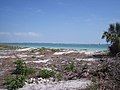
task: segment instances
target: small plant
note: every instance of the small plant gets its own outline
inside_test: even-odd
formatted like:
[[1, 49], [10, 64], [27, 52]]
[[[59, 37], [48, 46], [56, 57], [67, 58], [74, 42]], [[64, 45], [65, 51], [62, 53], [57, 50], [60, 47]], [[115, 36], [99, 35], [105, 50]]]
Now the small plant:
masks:
[[58, 74], [57, 72], [55, 76], [59, 82], [60, 81], [62, 80], [62, 75], [59, 71]]
[[46, 48], [44, 47], [42, 47], [38, 50], [41, 52], [46, 50]]
[[14, 75], [10, 76], [5, 79], [5, 83], [3, 84], [5, 84], [7, 89], [10, 90], [17, 90], [18, 88], [22, 88], [25, 84], [25, 76], [21, 75], [17, 76], [18, 75]]
[[29, 52], [34, 53], [35, 53], [35, 50], [34, 49]]
[[33, 73], [34, 73], [34, 69], [32, 68], [28, 68], [25, 63], [21, 60], [17, 60], [15, 63], [14, 61], [16, 69], [13, 71], [13, 74], [19, 75], [23, 75], [27, 76]]
[[66, 66], [65, 69], [65, 70], [74, 72], [76, 69], [74, 63], [75, 62], [72, 62]]
[[59, 49], [51, 49], [52, 52], [59, 52], [61, 50]]
[[24, 62], [21, 60], [17, 60], [15, 63], [14, 61], [15, 67], [16, 68], [13, 72], [13, 74], [17, 74], [20, 75], [18, 74], [24, 75], [22, 74], [26, 71], [24, 71], [26, 66]]
[[27, 76], [35, 73], [35, 70], [32, 68], [25, 67], [23, 75]]
[[47, 49], [48, 48], [42, 47], [38, 50], [41, 54], [45, 54], [45, 53]]
[[43, 69], [39, 71], [39, 75], [37, 76], [44, 78], [49, 78], [55, 76], [55, 72], [52, 70]]

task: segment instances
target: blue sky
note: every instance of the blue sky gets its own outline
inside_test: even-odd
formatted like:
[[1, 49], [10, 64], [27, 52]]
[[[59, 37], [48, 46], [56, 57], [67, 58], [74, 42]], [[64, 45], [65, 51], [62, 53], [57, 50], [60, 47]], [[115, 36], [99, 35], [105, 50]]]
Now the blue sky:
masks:
[[108, 27], [110, 23], [120, 22], [120, 0], [0, 0], [0, 42], [39, 42], [60, 43], [82, 43], [86, 44], [97, 43], [105, 43], [105, 40], [102, 40], [101, 37], [103, 31], [107, 30]]

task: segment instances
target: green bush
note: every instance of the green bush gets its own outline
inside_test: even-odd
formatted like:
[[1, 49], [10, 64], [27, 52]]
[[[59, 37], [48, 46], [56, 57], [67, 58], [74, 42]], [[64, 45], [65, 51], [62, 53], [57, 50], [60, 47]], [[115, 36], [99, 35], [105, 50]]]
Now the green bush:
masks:
[[34, 69], [32, 68], [28, 68], [25, 63], [26, 62], [24, 62], [21, 60], [17, 60], [15, 63], [14, 61], [16, 69], [13, 71], [13, 74], [19, 75], [23, 75], [27, 76], [33, 73], [34, 73]]
[[41, 52], [46, 50], [48, 48], [42, 47], [38, 50]]
[[61, 50], [59, 49], [51, 49], [52, 52], [59, 52]]
[[66, 66], [65, 65], [65, 70], [74, 72], [76, 69], [75, 64], [74, 66], [74, 62], [71, 62], [71, 63]]
[[39, 75], [38, 76], [43, 78], [47, 78], [54, 77], [55, 76], [55, 72], [52, 70], [43, 69], [39, 71]]
[[32, 68], [25, 67], [24, 70], [23, 75], [27, 76], [35, 73], [35, 70]]
[[18, 74], [23, 75], [25, 71], [24, 72], [26, 65], [22, 60], [18, 60], [14, 62], [15, 66], [16, 69], [13, 71], [13, 74], [17, 74], [20, 75]]
[[5, 84], [7, 89], [10, 90], [17, 90], [18, 88], [22, 88], [25, 84], [25, 76], [21, 75], [17, 76], [18, 75], [14, 75], [10, 76], [5, 79], [5, 83], [3, 84]]
[[5, 85], [8, 90], [15, 90], [19, 88], [22, 88], [23, 87], [25, 83], [25, 79], [26, 79], [28, 75], [33, 74], [35, 72], [33, 68], [28, 68], [25, 63], [21, 60], [17, 60], [15, 63], [14, 61], [16, 69], [13, 71], [12, 75], [5, 79]]

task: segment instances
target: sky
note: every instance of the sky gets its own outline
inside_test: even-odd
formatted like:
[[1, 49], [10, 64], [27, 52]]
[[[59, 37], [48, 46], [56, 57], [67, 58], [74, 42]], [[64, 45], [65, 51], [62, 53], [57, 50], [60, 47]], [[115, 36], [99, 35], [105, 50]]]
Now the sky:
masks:
[[103, 33], [103, 32], [108, 30], [109, 24], [113, 23], [120, 22], [120, 0], [0, 0], [0, 42], [20, 42], [18, 43], [24, 42], [28, 42], [37, 43], [35, 42], [44, 43], [72, 43], [91, 44], [106, 43], [105, 40], [100, 39]]

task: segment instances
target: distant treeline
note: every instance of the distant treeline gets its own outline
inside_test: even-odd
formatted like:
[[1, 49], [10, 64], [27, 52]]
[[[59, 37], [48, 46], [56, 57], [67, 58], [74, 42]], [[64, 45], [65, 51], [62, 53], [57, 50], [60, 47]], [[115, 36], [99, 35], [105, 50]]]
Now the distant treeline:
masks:
[[0, 50], [13, 50], [23, 48], [19, 46], [18, 46], [5, 44], [1, 43], [0, 46]]

